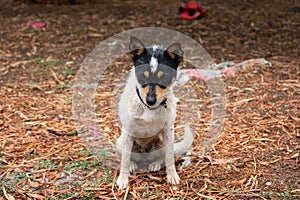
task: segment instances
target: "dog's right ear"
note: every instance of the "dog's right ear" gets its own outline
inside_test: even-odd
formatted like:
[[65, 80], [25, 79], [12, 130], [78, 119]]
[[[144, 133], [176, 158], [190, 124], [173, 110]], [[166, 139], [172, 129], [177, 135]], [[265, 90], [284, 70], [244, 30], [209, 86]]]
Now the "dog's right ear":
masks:
[[133, 58], [137, 56], [139, 56], [144, 53], [146, 49], [143, 43], [137, 38], [133, 36], [131, 36], [130, 39], [129, 50], [130, 50], [129, 54], [131, 58]]

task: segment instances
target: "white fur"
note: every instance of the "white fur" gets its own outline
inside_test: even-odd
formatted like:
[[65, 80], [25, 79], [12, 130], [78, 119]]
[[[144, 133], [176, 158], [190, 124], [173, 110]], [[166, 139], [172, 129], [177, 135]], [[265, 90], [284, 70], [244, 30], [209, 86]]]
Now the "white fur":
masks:
[[[119, 115], [122, 126], [122, 135], [118, 138], [116, 146], [117, 151], [121, 156], [121, 163], [120, 174], [117, 180], [117, 184], [120, 190], [128, 187], [130, 172], [136, 169], [137, 167], [135, 163], [131, 162], [132, 159], [137, 160], [143, 160], [147, 159], [152, 162], [149, 166], [149, 171], [155, 171], [159, 170], [162, 163], [165, 162], [168, 182], [172, 184], [178, 184], [180, 180], [175, 168], [174, 153], [185, 153], [191, 145], [193, 140], [193, 135], [190, 131], [190, 129], [186, 129], [185, 137], [184, 140], [174, 145], [174, 125], [176, 114], [176, 99], [171, 88], [167, 88], [165, 95], [166, 100], [166, 107], [164, 106], [157, 107], [157, 109], [151, 110], [141, 102], [136, 92], [136, 87], [139, 87], [136, 78], [134, 70], [132, 70], [119, 103]], [[151, 140], [151, 137], [159, 137], [163, 139], [166, 145], [164, 148], [152, 153], [143, 154], [132, 153], [133, 141], [139, 142], [142, 137]], [[160, 104], [159, 101], [156, 106]]]
[[157, 69], [158, 65], [158, 61], [157, 58], [156, 58], [152, 56], [150, 62], [151, 72], [154, 73]]
[[152, 46], [153, 52], [153, 54], [150, 61], [151, 72], [154, 73], [157, 69], [158, 65], [158, 61], [156, 57], [153, 56], [155, 53], [157, 49], [164, 49], [164, 47], [156, 45], [154, 45]]

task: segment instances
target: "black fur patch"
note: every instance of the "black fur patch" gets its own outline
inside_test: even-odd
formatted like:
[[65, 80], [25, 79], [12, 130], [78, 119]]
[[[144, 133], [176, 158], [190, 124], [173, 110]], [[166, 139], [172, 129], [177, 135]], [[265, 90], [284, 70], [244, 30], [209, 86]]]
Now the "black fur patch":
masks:
[[[165, 49], [160, 47], [147, 47], [138, 39], [134, 37], [131, 37], [129, 47], [131, 51], [130, 55], [134, 64], [136, 76], [141, 86], [152, 84], [158, 85], [164, 88], [168, 87], [172, 84], [176, 77], [177, 73], [177, 69], [179, 65], [183, 58], [183, 54], [180, 43], [175, 43], [171, 45]], [[157, 61], [157, 67], [154, 71], [151, 70], [150, 61], [153, 56]], [[145, 76], [145, 71], [149, 72], [149, 76]], [[163, 75], [158, 76], [159, 70]]]

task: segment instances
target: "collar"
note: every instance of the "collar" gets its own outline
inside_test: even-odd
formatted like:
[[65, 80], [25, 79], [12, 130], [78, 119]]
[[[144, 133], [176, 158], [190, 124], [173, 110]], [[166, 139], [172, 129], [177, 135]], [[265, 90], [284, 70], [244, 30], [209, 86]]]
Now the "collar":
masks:
[[163, 106], [165, 108], [167, 108], [167, 103], [166, 105], [167, 99], [166, 97], [162, 102], [161, 102], [159, 106], [155, 107], [151, 107], [146, 104], [142, 99], [139, 92], [138, 87], [136, 87], [136, 92], [138, 96], [140, 101], [149, 109], [151, 110], [155, 110]]

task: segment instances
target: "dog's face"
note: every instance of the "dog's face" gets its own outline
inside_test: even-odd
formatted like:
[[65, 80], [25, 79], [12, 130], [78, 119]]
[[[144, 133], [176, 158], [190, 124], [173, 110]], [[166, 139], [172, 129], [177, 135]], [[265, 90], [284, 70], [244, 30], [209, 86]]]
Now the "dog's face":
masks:
[[161, 103], [165, 98], [165, 94], [167, 90], [174, 82], [176, 78], [177, 73], [177, 69], [179, 65], [183, 58], [183, 54], [180, 43], [175, 43], [166, 48], [160, 47], [161, 46], [145, 47], [144, 45], [140, 40], [134, 37], [130, 37], [130, 42], [129, 49], [131, 50], [130, 55], [133, 61], [135, 68], [135, 72], [137, 80], [139, 84], [137, 89], [142, 100], [150, 107], [155, 107], [161, 104]]

